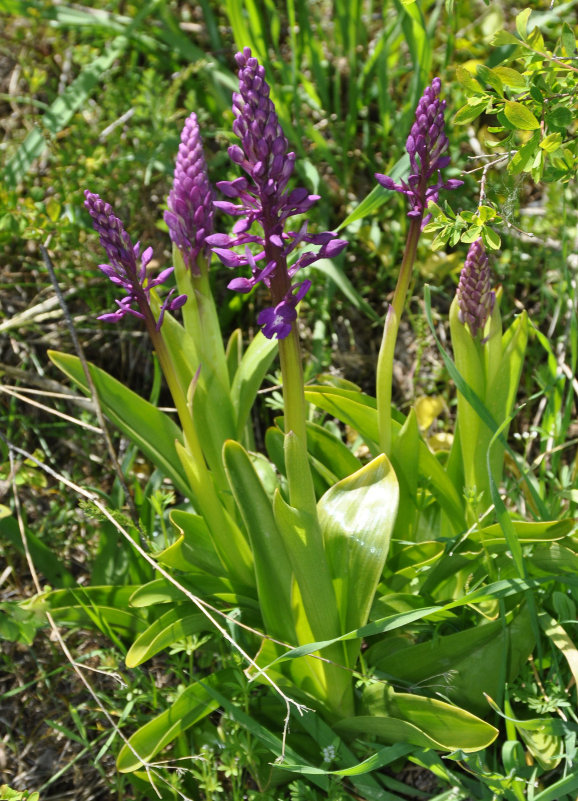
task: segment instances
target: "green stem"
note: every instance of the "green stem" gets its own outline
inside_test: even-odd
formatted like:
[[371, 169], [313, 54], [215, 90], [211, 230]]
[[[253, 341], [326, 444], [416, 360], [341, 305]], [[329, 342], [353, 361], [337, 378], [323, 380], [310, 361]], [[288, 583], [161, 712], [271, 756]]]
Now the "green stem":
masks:
[[293, 507], [316, 515], [316, 500], [307, 451], [306, 410], [299, 340], [296, 326], [294, 323], [289, 336], [279, 341], [279, 351], [282, 375], [286, 440], [288, 446], [287, 437], [292, 436], [292, 447], [285, 447], [286, 463], [290, 502]]
[[399, 326], [412, 276], [416, 253], [421, 230], [422, 217], [411, 219], [401, 266], [393, 299], [387, 314], [377, 366], [376, 385], [377, 407], [380, 447], [385, 454], [390, 455], [392, 442], [391, 413], [392, 384], [394, 355]]

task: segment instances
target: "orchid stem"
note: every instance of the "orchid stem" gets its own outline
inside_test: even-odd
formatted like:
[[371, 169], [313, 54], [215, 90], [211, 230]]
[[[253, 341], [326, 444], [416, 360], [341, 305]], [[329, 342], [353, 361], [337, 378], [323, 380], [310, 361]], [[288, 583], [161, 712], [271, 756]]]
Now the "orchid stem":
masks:
[[401, 266], [393, 299], [387, 314], [377, 365], [376, 388], [379, 437], [379, 446], [386, 455], [390, 455], [392, 443], [391, 408], [393, 369], [394, 355], [400, 321], [412, 276], [416, 253], [421, 230], [422, 216], [411, 219]]

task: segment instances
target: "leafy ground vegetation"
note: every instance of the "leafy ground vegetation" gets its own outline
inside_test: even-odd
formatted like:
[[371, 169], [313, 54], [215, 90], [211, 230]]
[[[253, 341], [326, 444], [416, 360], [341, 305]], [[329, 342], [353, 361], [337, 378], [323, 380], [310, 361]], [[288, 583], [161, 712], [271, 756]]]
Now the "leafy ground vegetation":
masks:
[[[2, 125], [0, 352], [1, 443], [0, 490], [0, 798], [344, 801], [451, 800], [568, 801], [577, 797], [578, 543], [576, 538], [577, 244], [576, 2], [344, 2], [96, 2], [88, 5], [0, 0], [0, 120]], [[211, 183], [237, 181], [244, 169], [260, 208], [250, 234], [271, 239], [258, 170], [247, 154], [230, 160], [227, 149], [238, 145], [230, 96], [240, 88], [235, 54], [248, 47], [263, 67], [278, 120], [296, 160], [290, 185], [308, 188], [292, 202], [312, 237], [332, 230], [348, 242], [296, 274], [310, 285], [295, 323], [285, 304], [269, 319], [281, 339], [264, 338], [257, 319], [271, 303], [263, 282], [246, 295], [226, 288], [248, 254], [226, 238], [208, 244], [221, 250], [208, 266], [206, 246], [193, 270], [164, 220], [181, 130], [194, 111]], [[85, 209], [84, 189], [110, 203], [132, 238], [153, 248], [150, 276], [173, 264], [167, 283], [194, 300], [158, 319], [165, 287], [146, 296], [153, 327], [129, 314], [117, 324], [95, 319], [118, 308], [119, 289], [97, 269], [105, 257], [91, 224], [98, 201]], [[420, 191], [409, 180], [418, 146], [408, 142], [420, 98], [440, 77], [449, 164], [432, 152], [440, 132], [427, 133], [433, 184], [439, 167], [448, 186], [415, 216]], [[214, 231], [231, 233], [231, 219], [217, 209]], [[310, 192], [320, 197], [312, 210], [301, 206]]]

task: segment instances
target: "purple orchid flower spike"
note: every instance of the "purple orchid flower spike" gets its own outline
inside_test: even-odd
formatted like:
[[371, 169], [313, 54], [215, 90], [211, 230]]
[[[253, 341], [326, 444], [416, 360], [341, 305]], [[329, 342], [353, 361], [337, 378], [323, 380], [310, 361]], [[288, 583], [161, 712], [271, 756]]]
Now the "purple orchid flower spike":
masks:
[[186, 121], [182, 132], [174, 174], [173, 186], [168, 198], [168, 210], [164, 214], [164, 219], [168, 227], [172, 241], [181, 252], [184, 262], [193, 275], [200, 275], [199, 256], [202, 252], [206, 258], [211, 252], [206, 243], [206, 239], [213, 231], [213, 192], [209, 181], [199, 128], [196, 115], [192, 113]]
[[461, 272], [456, 294], [459, 308], [458, 316], [461, 323], [468, 324], [473, 338], [477, 335], [478, 331], [483, 331], [486, 323], [494, 307], [495, 301], [495, 293], [491, 289], [491, 276], [487, 254], [482, 240], [478, 239], [471, 244], [464, 265]]
[[93, 219], [93, 226], [100, 236], [100, 241], [107, 254], [110, 263], [98, 265], [102, 272], [116, 285], [123, 288], [128, 296], [115, 301], [118, 307], [117, 311], [99, 316], [98, 319], [108, 322], [118, 322], [129, 314], [144, 320], [148, 326], [159, 332], [166, 311], [175, 311], [185, 304], [187, 295], [174, 296], [175, 289], [171, 290], [162, 303], [158, 319], [156, 323], [150, 304], [150, 291], [163, 283], [173, 271], [173, 267], [163, 270], [154, 280], [147, 277], [147, 267], [152, 258], [153, 252], [150, 247], [140, 253], [140, 243], [133, 244], [120, 219], [116, 217], [110, 204], [105, 202], [97, 195], [86, 190], [84, 204]]
[[[231, 235], [217, 234], [208, 237], [207, 241], [225, 266], [232, 269], [250, 268], [251, 277], [237, 277], [228, 284], [229, 288], [242, 293], [249, 292], [261, 281], [271, 290], [273, 306], [262, 311], [258, 320], [266, 337], [283, 339], [288, 336], [297, 316], [296, 307], [311, 286], [309, 281], [293, 282], [296, 272], [320, 259], [335, 257], [348, 244], [331, 232], [309, 235], [306, 221], [298, 231], [284, 231], [289, 217], [306, 213], [319, 198], [302, 187], [287, 191], [287, 184], [294, 170], [295, 154], [288, 151], [288, 142], [281, 128], [265, 77], [265, 70], [252, 55], [249, 47], [235, 56], [239, 71], [239, 92], [233, 94], [234, 131], [242, 142], [229, 148], [230, 159], [244, 170], [247, 176], [216, 184], [228, 200], [214, 202], [216, 207], [238, 219]], [[290, 254], [303, 242], [320, 247], [318, 252], [304, 251], [289, 266], [287, 260]], [[254, 222], [262, 227], [262, 234], [250, 233]], [[239, 254], [234, 248], [243, 248]]]
[[[438, 78], [434, 78], [430, 86], [426, 88], [417, 106], [415, 120], [406, 143], [406, 149], [410, 159], [411, 172], [406, 182], [397, 183], [391, 178], [382, 174], [375, 174], [375, 178], [385, 188], [405, 194], [409, 199], [411, 206], [407, 216], [411, 218], [422, 218], [429, 202], [438, 202], [440, 189], [454, 189], [462, 185], [463, 181], [456, 179], [442, 180], [441, 171], [450, 164], [450, 156], [446, 154], [449, 144], [445, 131], [444, 113], [447, 101], [440, 101], [439, 96], [442, 81]], [[425, 215], [422, 226], [430, 220], [432, 215]], [[435, 175], [435, 183], [431, 180]]]

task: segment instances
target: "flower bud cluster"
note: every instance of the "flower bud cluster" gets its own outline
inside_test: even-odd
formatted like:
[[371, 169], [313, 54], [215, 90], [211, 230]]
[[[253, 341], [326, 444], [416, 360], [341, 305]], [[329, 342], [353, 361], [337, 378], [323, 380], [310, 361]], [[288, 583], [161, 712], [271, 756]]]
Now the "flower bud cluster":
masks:
[[[307, 212], [319, 198], [302, 187], [287, 191], [287, 184], [294, 170], [295, 154], [288, 151], [288, 142], [281, 128], [263, 68], [247, 47], [235, 56], [239, 71], [239, 91], [233, 94], [234, 130], [242, 144], [229, 147], [229, 157], [248, 174], [235, 180], [218, 182], [217, 186], [229, 200], [215, 202], [215, 207], [238, 218], [231, 235], [213, 234], [207, 241], [225, 266], [234, 269], [250, 267], [252, 277], [237, 277], [228, 284], [229, 288], [242, 293], [250, 292], [257, 283], [262, 282], [271, 289], [275, 306], [261, 312], [258, 321], [267, 337], [286, 338], [296, 317], [296, 306], [309, 289], [310, 281], [292, 283], [298, 270], [320, 259], [337, 256], [348, 244], [331, 232], [309, 235], [306, 220], [297, 231], [284, 231], [288, 218]], [[320, 247], [318, 252], [304, 251], [288, 267], [287, 260], [302, 242]], [[250, 233], [255, 222], [260, 226], [263, 233]]]
[[[445, 131], [444, 113], [447, 101], [440, 101], [438, 96], [441, 88], [441, 80], [435, 77], [430, 85], [426, 88], [417, 106], [415, 120], [406, 143], [406, 149], [410, 159], [410, 174], [406, 182], [402, 181], [398, 184], [390, 177], [380, 174], [375, 175], [378, 182], [386, 188], [403, 193], [409, 198], [411, 206], [407, 216], [411, 218], [423, 218], [429, 201], [438, 202], [440, 189], [454, 189], [462, 185], [463, 181], [455, 179], [443, 180], [440, 171], [450, 164], [450, 156], [446, 154], [449, 144]], [[431, 218], [427, 215], [423, 220], [423, 226]], [[435, 173], [435, 183], [430, 182]]]
[[204, 251], [210, 252], [204, 241], [213, 232], [213, 195], [208, 176], [196, 114], [192, 113], [186, 121], [182, 132], [175, 169], [173, 186], [168, 198], [168, 210], [164, 216], [172, 241], [181, 252], [184, 262], [194, 275], [201, 275], [198, 263], [199, 254]]
[[[98, 319], [108, 322], [119, 322], [127, 313], [144, 320], [154, 319], [150, 305], [150, 291], [163, 283], [173, 271], [173, 267], [163, 270], [154, 280], [147, 277], [147, 267], [153, 256], [152, 248], [147, 248], [141, 255], [139, 242], [134, 246], [120, 219], [116, 217], [110, 204], [104, 202], [98, 195], [85, 190], [85, 204], [93, 222], [93, 226], [100, 236], [100, 241], [109, 259], [109, 263], [98, 265], [102, 272], [116, 285], [123, 288], [128, 295], [117, 301], [118, 311], [99, 316]], [[173, 311], [181, 307], [187, 299], [186, 295], [173, 296], [176, 290], [172, 289], [163, 301], [156, 327], [158, 331], [161, 327], [165, 311]]]
[[491, 277], [488, 259], [482, 240], [478, 239], [471, 244], [460, 277], [456, 294], [459, 307], [458, 315], [460, 322], [468, 324], [473, 338], [477, 335], [478, 331], [483, 331], [486, 323], [494, 307], [495, 301], [495, 294], [491, 289]]

